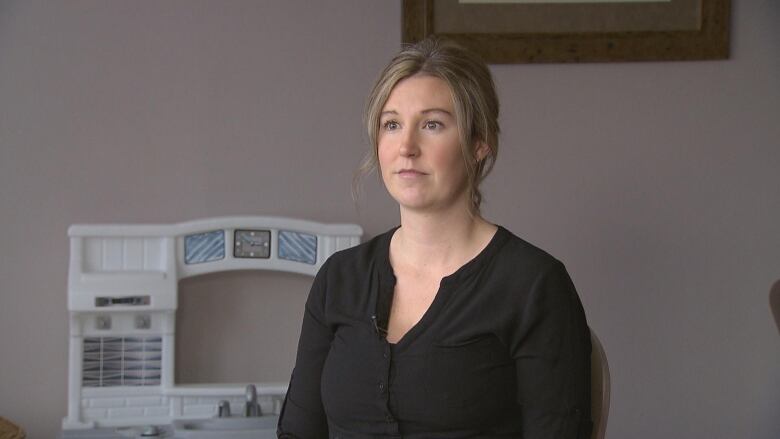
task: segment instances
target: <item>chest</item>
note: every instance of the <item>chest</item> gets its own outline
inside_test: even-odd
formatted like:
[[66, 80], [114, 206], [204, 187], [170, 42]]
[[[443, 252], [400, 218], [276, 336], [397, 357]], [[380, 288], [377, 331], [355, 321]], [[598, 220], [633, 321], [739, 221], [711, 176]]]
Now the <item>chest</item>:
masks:
[[[366, 427], [377, 433], [389, 425], [387, 415], [391, 414], [390, 422], [397, 423], [407, 434], [436, 431], [462, 430], [462, 437], [473, 437], [475, 431], [486, 432], [500, 423], [502, 429], [516, 398], [515, 368], [506, 348], [497, 338], [486, 334], [469, 340], [464, 344], [440, 346], [430, 337], [425, 337], [412, 344], [404, 343], [394, 346], [358, 327], [345, 325], [339, 328], [323, 367], [322, 378], [322, 399], [331, 420], [349, 429], [359, 419], [361, 428]], [[414, 437], [435, 437], [429, 434]], [[505, 430], [516, 434], [520, 430]]]
[[398, 342], [410, 329], [419, 322], [434, 302], [438, 292], [442, 276], [437, 273], [422, 273], [411, 271], [406, 272], [401, 271], [396, 273], [396, 283], [394, 287], [392, 303], [388, 323], [388, 341], [392, 343]]

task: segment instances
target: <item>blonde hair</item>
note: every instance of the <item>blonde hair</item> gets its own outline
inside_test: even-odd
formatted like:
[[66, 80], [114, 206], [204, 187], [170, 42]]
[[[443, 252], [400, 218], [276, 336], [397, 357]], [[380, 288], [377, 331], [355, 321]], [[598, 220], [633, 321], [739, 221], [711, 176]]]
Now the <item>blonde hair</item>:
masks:
[[[499, 104], [492, 76], [486, 64], [475, 54], [448, 40], [433, 35], [415, 44], [406, 47], [394, 57], [382, 72], [369, 94], [364, 111], [363, 119], [371, 148], [357, 171], [353, 185], [354, 194], [361, 178], [378, 167], [378, 135], [381, 112], [391, 92], [397, 83], [406, 78], [419, 74], [432, 76], [445, 80], [451, 91], [458, 127], [462, 153], [468, 176], [467, 184], [470, 192], [470, 213], [478, 214], [482, 199], [479, 186], [492, 169], [497, 156], [499, 128], [498, 120]], [[481, 161], [477, 159], [475, 153], [479, 142], [486, 144], [488, 153]]]

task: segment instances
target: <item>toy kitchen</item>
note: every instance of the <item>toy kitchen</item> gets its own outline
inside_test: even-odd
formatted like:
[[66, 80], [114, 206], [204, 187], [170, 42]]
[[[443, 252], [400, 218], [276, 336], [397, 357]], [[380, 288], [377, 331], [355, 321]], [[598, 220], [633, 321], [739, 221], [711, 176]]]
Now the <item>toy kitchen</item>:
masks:
[[335, 252], [359, 244], [363, 232], [360, 226], [352, 224], [328, 224], [280, 217], [239, 216], [211, 218], [172, 224], [82, 224], [69, 227], [70, 253], [68, 284], [68, 308], [70, 319], [67, 414], [62, 423], [61, 439], [80, 438], [106, 439], [127, 437], [216, 438], [275, 438], [277, 421], [288, 383], [263, 382], [243, 383], [176, 384], [174, 380], [175, 339], [179, 280], [193, 276], [231, 270], [273, 270], [314, 276], [326, 259]]

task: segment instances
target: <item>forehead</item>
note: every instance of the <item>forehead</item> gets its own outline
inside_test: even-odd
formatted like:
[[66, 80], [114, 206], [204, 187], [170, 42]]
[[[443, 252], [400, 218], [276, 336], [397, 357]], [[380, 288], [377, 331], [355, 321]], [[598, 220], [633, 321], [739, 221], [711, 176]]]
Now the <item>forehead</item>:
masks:
[[440, 78], [435, 76], [418, 74], [403, 79], [396, 84], [391, 91], [383, 108], [383, 111], [415, 110], [420, 111], [432, 108], [439, 108], [450, 110], [453, 108], [453, 100], [451, 90], [447, 82]]

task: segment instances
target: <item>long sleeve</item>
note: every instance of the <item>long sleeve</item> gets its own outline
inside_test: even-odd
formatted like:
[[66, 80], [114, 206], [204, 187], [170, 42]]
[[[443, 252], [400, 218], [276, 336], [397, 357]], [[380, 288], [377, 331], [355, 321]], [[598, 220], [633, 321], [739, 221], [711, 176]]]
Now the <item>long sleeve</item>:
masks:
[[573, 284], [563, 264], [556, 260], [538, 276], [522, 308], [522, 312], [513, 337], [512, 355], [516, 363], [518, 405], [522, 411], [523, 439], [585, 439], [589, 437], [592, 426], [590, 415], [590, 335], [582, 306]]
[[320, 270], [315, 278], [305, 306], [305, 310], [295, 365], [280, 416], [277, 433], [279, 438], [300, 439], [318, 439], [328, 437], [328, 426], [321, 398], [320, 385], [323, 365], [330, 349], [333, 333], [325, 318], [325, 307], [328, 261]]

